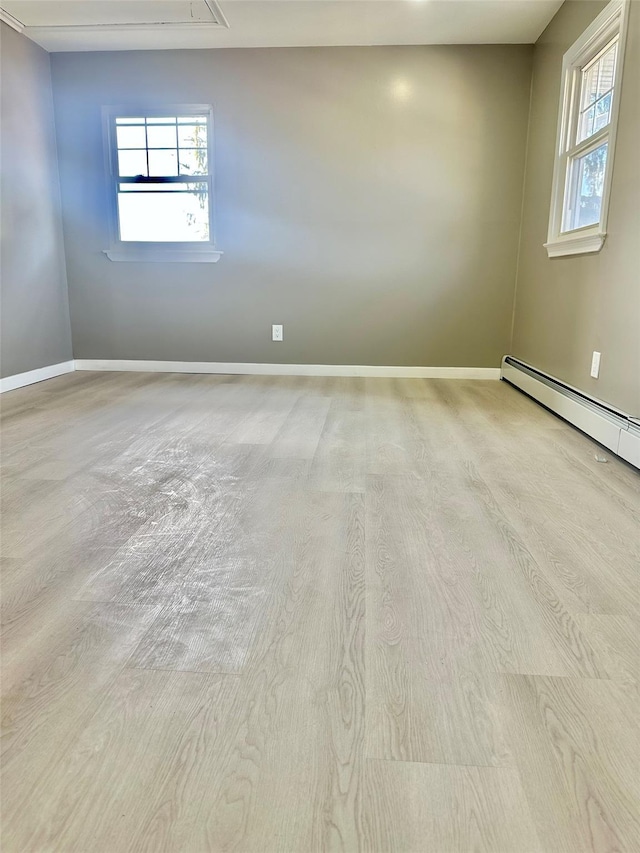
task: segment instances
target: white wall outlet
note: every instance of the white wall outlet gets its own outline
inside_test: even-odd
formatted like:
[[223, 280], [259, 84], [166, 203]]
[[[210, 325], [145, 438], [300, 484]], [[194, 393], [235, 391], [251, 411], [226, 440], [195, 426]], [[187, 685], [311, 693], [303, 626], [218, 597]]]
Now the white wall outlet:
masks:
[[283, 341], [283, 324], [272, 324], [272, 341], [276, 341], [279, 342]]
[[591, 369], [590, 373], [591, 377], [597, 379], [599, 376], [601, 356], [601, 352], [594, 351], [592, 357]]

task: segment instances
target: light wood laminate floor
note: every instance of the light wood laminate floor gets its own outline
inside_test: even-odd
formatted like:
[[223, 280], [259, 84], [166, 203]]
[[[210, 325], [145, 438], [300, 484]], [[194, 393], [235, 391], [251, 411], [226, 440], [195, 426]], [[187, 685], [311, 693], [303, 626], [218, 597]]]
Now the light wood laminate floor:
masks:
[[617, 459], [596, 462], [596, 445], [502, 382], [76, 373], [2, 396], [3, 527], [2, 544], [2, 850], [6, 853], [69, 851], [86, 853], [238, 851], [412, 853], [573, 853], [639, 851], [640, 477]]

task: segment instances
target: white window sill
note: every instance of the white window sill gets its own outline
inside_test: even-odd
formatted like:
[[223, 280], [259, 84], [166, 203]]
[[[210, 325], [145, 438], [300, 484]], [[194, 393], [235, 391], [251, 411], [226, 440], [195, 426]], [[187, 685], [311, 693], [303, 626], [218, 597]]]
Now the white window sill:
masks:
[[591, 253], [597, 253], [602, 249], [606, 237], [606, 233], [592, 233], [588, 234], [583, 234], [567, 237], [562, 237], [544, 244], [549, 258], [561, 257]]
[[217, 263], [224, 252], [217, 250], [198, 251], [165, 249], [119, 249], [113, 249], [103, 250], [110, 260], [116, 262], [148, 262], [165, 263], [169, 262], [186, 263]]

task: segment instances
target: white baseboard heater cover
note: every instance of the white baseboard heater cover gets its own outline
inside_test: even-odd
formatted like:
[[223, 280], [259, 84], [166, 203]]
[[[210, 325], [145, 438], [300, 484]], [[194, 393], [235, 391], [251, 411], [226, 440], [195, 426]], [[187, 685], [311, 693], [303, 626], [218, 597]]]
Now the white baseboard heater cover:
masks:
[[573, 387], [511, 356], [505, 356], [502, 361], [501, 378], [518, 388], [617, 455], [636, 467], [640, 469], [640, 420], [588, 395]]

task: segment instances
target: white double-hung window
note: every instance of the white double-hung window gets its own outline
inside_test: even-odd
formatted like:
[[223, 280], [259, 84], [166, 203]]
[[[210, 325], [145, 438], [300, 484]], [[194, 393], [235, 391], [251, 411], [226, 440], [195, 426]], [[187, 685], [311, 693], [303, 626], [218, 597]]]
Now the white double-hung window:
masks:
[[213, 262], [221, 257], [214, 240], [212, 113], [210, 106], [191, 105], [150, 110], [105, 108], [104, 114], [110, 208], [111, 244], [106, 253], [111, 260]]
[[545, 245], [550, 257], [595, 252], [601, 249], [605, 241], [609, 195], [613, 165], [616, 127], [619, 107], [625, 32], [629, 0], [613, 0], [564, 56], [548, 241]]

